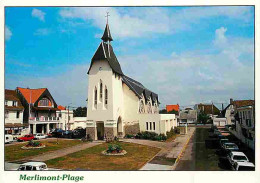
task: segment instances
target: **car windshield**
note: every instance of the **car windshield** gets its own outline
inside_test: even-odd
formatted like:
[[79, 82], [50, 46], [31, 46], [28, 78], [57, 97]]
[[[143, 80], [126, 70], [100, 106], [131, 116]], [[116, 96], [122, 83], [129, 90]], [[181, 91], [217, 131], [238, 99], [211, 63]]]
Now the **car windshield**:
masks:
[[247, 158], [244, 156], [235, 155], [233, 158], [234, 160], [243, 161], [247, 161]]
[[25, 166], [21, 166], [20, 165], [19, 170], [25, 170]]
[[234, 144], [225, 144], [226, 148], [236, 148], [238, 147]]

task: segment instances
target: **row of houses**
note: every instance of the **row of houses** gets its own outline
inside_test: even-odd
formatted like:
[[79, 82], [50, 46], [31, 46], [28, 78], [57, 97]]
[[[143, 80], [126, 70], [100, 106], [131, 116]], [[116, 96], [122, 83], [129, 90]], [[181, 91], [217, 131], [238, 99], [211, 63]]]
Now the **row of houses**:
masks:
[[167, 112], [171, 112], [173, 110], [178, 112], [177, 119], [178, 125], [185, 124], [192, 124], [199, 123], [198, 118], [198, 114], [201, 113], [208, 115], [214, 125], [220, 127], [226, 127], [233, 134], [245, 144], [252, 149], [254, 149], [255, 141], [255, 100], [236, 100], [230, 99], [230, 102], [225, 109], [224, 107], [221, 111], [213, 104], [196, 104], [193, 109], [189, 108], [183, 109], [185, 110], [180, 110], [179, 105], [166, 105]]
[[57, 104], [47, 88], [31, 89], [18, 87], [14, 90], [5, 89], [5, 134], [22, 135], [32, 133], [32, 134], [41, 133], [45, 134], [49, 133], [52, 129], [59, 128], [66, 130], [71, 130], [78, 127], [85, 127], [86, 117], [73, 117], [73, 111], [69, 110], [62, 106]]

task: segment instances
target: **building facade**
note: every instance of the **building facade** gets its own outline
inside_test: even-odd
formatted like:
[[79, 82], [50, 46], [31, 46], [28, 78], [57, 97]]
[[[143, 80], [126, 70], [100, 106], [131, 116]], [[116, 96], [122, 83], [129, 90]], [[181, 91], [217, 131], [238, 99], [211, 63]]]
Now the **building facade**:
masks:
[[88, 114], [86, 127], [87, 133], [94, 139], [112, 138], [116, 136], [121, 137], [127, 134], [135, 134], [141, 131], [154, 131], [158, 133], [165, 133], [177, 124], [174, 114], [162, 117], [159, 113], [159, 104], [158, 95], [145, 87], [139, 82], [129, 77], [124, 74], [113, 50], [111, 43], [113, 40], [109, 29], [109, 25], [107, 24], [100, 44], [92, 59], [88, 72], [88, 101], [87, 114]]
[[16, 90], [10, 90], [6, 89], [5, 92], [5, 134], [20, 135], [26, 133], [26, 130], [28, 126], [23, 124], [23, 116], [24, 108], [21, 103], [15, 91]]
[[197, 110], [187, 109], [185, 110], [181, 110], [179, 115], [179, 119], [178, 120], [179, 124], [195, 124], [197, 121]]
[[56, 128], [60, 128], [62, 123], [57, 115], [57, 111], [59, 111], [59, 110], [55, 101], [51, 95], [47, 88], [32, 89], [26, 88], [17, 87], [16, 92], [24, 108], [24, 112], [23, 119], [24, 124], [28, 124], [29, 128], [29, 133], [35, 134], [38, 133], [42, 133], [44, 134], [49, 133], [50, 130]]

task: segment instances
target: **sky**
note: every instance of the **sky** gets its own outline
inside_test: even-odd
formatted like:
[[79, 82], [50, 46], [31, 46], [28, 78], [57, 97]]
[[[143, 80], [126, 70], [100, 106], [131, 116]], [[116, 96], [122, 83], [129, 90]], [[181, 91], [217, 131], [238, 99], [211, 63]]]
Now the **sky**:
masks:
[[112, 44], [115, 52], [124, 74], [140, 82], [146, 87], [159, 95], [160, 108], [164, 108], [166, 104], [178, 104], [182, 107], [191, 107], [198, 103], [214, 103], [219, 108], [222, 102], [226, 107], [231, 97], [236, 100], [249, 99], [254, 99], [254, 8], [250, 6], [206, 6], [202, 7], [5, 7], [5, 89], [13, 89], [17, 87], [48, 88], [58, 105], [86, 106], [88, 79], [87, 72], [92, 58], [101, 41], [106, 22], [105, 12], [109, 12], [109, 24], [111, 33], [114, 40]]

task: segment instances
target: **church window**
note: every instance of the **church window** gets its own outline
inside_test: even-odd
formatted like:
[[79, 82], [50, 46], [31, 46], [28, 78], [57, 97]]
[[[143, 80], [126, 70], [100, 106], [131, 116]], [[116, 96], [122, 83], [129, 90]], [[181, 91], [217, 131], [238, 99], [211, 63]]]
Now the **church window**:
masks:
[[146, 129], [148, 132], [148, 126], [149, 126], [148, 122], [146, 122]]
[[103, 91], [103, 85], [101, 79], [100, 81], [100, 100], [102, 103]]
[[97, 108], [97, 88], [95, 86], [94, 95], [94, 107]]
[[152, 122], [150, 122], [150, 130], [152, 130]]
[[155, 122], [153, 122], [153, 130], [155, 130]]
[[105, 88], [105, 105], [107, 108], [108, 100], [108, 91], [106, 87]]

